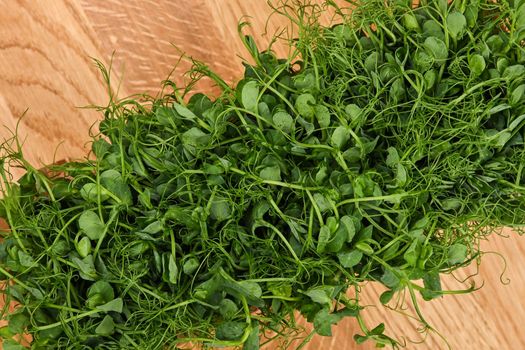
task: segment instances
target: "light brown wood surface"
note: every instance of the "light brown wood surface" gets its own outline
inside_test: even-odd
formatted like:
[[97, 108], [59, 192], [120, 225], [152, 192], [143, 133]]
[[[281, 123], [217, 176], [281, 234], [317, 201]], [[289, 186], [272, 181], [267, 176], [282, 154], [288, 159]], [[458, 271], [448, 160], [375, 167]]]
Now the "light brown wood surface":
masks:
[[[273, 17], [264, 36], [266, 20], [271, 11], [262, 0], [0, 0], [0, 118], [1, 122], [0, 139], [8, 137], [19, 121], [19, 134], [25, 138], [25, 154], [36, 165], [50, 164], [55, 159], [82, 157], [86, 154], [89, 128], [100, 116], [96, 111], [79, 108], [90, 104], [104, 105], [108, 101], [106, 85], [90, 57], [97, 58], [108, 64], [113, 54], [114, 87], [121, 81], [119, 96], [135, 93], [158, 94], [161, 84], [177, 62], [182, 51], [208, 64], [228, 81], [233, 83], [242, 73], [241, 59], [237, 55], [247, 56], [237, 35], [237, 24], [242, 15], [248, 15], [261, 48], [268, 43], [272, 33], [288, 24], [284, 20]], [[449, 296], [430, 302], [421, 302], [421, 308], [428, 321], [447, 338], [451, 348], [465, 350], [490, 349], [525, 349], [525, 335], [521, 328], [525, 323], [525, 239], [505, 230], [509, 238], [494, 237], [481, 245], [484, 250], [498, 252], [507, 259], [507, 269], [502, 279], [511, 281], [505, 285], [499, 281], [504, 267], [503, 259], [494, 253], [484, 256], [476, 280], [485, 284], [481, 290], [469, 295]], [[373, 306], [366, 310], [366, 319], [370, 327], [384, 321], [390, 335], [418, 339], [417, 324], [406, 317], [380, 306], [377, 300], [382, 288], [374, 283], [363, 287], [363, 301]], [[316, 337], [305, 349], [373, 349], [373, 344], [355, 345], [352, 337], [358, 330], [355, 319], [347, 319], [335, 328], [333, 338]], [[430, 335], [426, 342], [420, 345], [408, 344], [407, 349], [446, 349], [444, 342], [437, 335]], [[182, 74], [189, 65], [182, 62], [171, 76], [180, 84], [184, 81]], [[445, 288], [462, 287], [449, 276], [444, 283]], [[476, 269], [472, 268], [457, 273], [465, 277]]]

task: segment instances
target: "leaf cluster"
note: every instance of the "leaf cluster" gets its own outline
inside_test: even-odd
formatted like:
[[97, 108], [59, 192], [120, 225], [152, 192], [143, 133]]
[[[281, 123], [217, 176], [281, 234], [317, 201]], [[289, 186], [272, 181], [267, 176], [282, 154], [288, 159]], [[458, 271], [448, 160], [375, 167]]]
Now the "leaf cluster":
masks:
[[[416, 8], [408, 1], [370, 0], [349, 12], [328, 1], [322, 6], [304, 4], [298, 9], [283, 5], [274, 9], [299, 27], [299, 37], [288, 42], [294, 52], [282, 60], [270, 50], [260, 51], [250, 36], [241, 37], [256, 63], [246, 65], [244, 77], [233, 89], [199, 62], [191, 72], [194, 77], [209, 76], [224, 90], [216, 100], [202, 94], [189, 95], [190, 88], [142, 103], [134, 98], [110, 102], [91, 146], [96, 159], [53, 165], [45, 173], [31, 166], [24, 158], [17, 138], [3, 144], [1, 213], [9, 225], [0, 245], [0, 275], [8, 282], [3, 291], [8, 301], [20, 303], [15, 312], [2, 311], [10, 324], [1, 330], [3, 338], [27, 331], [32, 336], [34, 349], [163, 349], [198, 343], [207, 346], [242, 346], [246, 350], [258, 349], [268, 331], [290, 339], [297, 328], [294, 311], [300, 311], [321, 335], [331, 336], [331, 326], [345, 317], [356, 317], [364, 334], [354, 336], [358, 343], [371, 339], [381, 347], [398, 343], [384, 333], [383, 323], [369, 330], [361, 317], [360, 284], [365, 281], [379, 281], [389, 289], [379, 299], [385, 304], [407, 289], [415, 302], [415, 291], [428, 300], [453, 292], [441, 290], [440, 275], [464, 266], [479, 255], [478, 241], [503, 225], [521, 229], [525, 215], [524, 142], [525, 108], [525, 2], [488, 0], [422, 1]], [[333, 26], [320, 26], [318, 18], [329, 6], [336, 14]], [[10, 167], [23, 167], [27, 173], [16, 182], [9, 176]], [[416, 311], [425, 327], [429, 328], [415, 303]], [[354, 288], [354, 299], [345, 293]]]

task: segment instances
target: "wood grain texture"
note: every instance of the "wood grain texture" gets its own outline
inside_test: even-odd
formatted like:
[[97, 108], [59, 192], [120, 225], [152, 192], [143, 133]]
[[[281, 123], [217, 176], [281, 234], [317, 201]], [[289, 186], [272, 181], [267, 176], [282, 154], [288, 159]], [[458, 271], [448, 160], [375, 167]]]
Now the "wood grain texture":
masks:
[[[248, 56], [237, 36], [237, 23], [243, 15], [251, 16], [252, 31], [257, 34], [260, 47], [265, 47], [273, 32], [289, 23], [274, 17], [265, 29], [266, 19], [271, 12], [263, 0], [63, 0], [31, 1], [0, 0], [0, 82], [0, 109], [1, 123], [12, 131], [20, 120], [19, 133], [26, 138], [25, 154], [35, 164], [52, 163], [57, 144], [62, 143], [57, 152], [56, 159], [85, 156], [89, 127], [100, 117], [95, 111], [76, 108], [89, 104], [104, 104], [107, 100], [106, 86], [90, 57], [96, 57], [108, 64], [113, 56], [114, 86], [121, 80], [120, 95], [145, 92], [156, 95], [160, 90], [160, 84], [172, 70], [182, 51], [206, 63], [229, 82], [235, 82], [242, 74], [241, 56]], [[420, 307], [428, 322], [444, 335], [453, 349], [471, 350], [482, 349], [525, 349], [525, 335], [520, 330], [525, 321], [525, 309], [522, 299], [525, 293], [525, 241], [505, 230], [510, 238], [493, 237], [482, 245], [483, 250], [500, 252], [507, 260], [507, 270], [503, 276], [511, 281], [505, 286], [499, 280], [505, 264], [497, 254], [489, 254], [483, 257], [476, 281], [486, 283], [481, 290], [470, 295], [446, 296], [433, 302], [421, 302]], [[373, 305], [365, 311], [369, 327], [381, 322], [386, 323], [389, 334], [418, 340], [417, 324], [405, 316], [380, 306], [377, 300], [382, 290], [381, 286], [371, 283], [363, 287], [363, 302]], [[315, 337], [305, 349], [374, 349], [372, 344], [356, 346], [352, 338], [358, 330], [354, 319], [348, 319], [333, 328], [333, 338]], [[418, 345], [408, 344], [407, 349], [446, 349], [443, 340], [432, 334], [425, 343]], [[182, 62], [171, 76], [179, 85], [184, 82], [182, 74], [190, 65]], [[458, 288], [462, 285], [449, 276], [444, 282], [445, 288]], [[470, 268], [456, 274], [465, 277], [475, 270]], [[2, 127], [0, 138], [9, 137], [9, 132]], [[267, 28], [269, 35], [261, 37]], [[406, 312], [414, 313], [409, 306]]]
[[[13, 131], [21, 117], [25, 115], [19, 125], [19, 133], [23, 138], [27, 137], [26, 146], [28, 159], [37, 164], [46, 164], [52, 162], [56, 147], [62, 142], [56, 153], [57, 159], [86, 154], [85, 143], [89, 139], [86, 132], [99, 115], [93, 111], [79, 110], [78, 107], [97, 102], [101, 103], [107, 99], [102, 80], [90, 57], [100, 56], [95, 35], [91, 29], [81, 7], [76, 2], [64, 1], [25, 1], [1, 0], [0, 6], [3, 10], [0, 19], [0, 111], [3, 125]], [[0, 128], [0, 134], [3, 138], [10, 135], [10, 131]]]

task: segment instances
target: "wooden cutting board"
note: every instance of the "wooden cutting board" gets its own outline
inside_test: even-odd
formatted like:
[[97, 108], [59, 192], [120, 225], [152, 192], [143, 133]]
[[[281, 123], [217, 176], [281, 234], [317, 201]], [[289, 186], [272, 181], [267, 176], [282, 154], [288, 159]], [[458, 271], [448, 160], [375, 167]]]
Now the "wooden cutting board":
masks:
[[[170, 74], [175, 83], [183, 84], [183, 73], [190, 65], [183, 61], [172, 71], [183, 52], [205, 62], [228, 81], [233, 82], [243, 74], [240, 56], [247, 56], [237, 35], [237, 24], [242, 15], [248, 15], [260, 47], [264, 47], [277, 30], [286, 26], [288, 22], [274, 16], [266, 27], [266, 21], [271, 11], [264, 0], [45, 0], [0, 0], [0, 113], [0, 139], [8, 138], [18, 125], [18, 133], [26, 139], [24, 147], [26, 157], [35, 164], [45, 165], [60, 159], [81, 157], [86, 154], [89, 128], [102, 116], [94, 110], [78, 108], [89, 104], [104, 105], [108, 100], [107, 87], [92, 58], [100, 59], [105, 64], [112, 62], [112, 83], [121, 96], [138, 93], [159, 94], [161, 81]], [[484, 287], [475, 293], [466, 295], [450, 295], [436, 301], [419, 303], [428, 322], [441, 332], [453, 349], [469, 350], [486, 349], [525, 349], [525, 334], [520, 330], [525, 321], [525, 267], [525, 240], [509, 231], [503, 231], [508, 238], [495, 236], [482, 244], [482, 249], [490, 253], [484, 255], [475, 280]], [[401, 313], [390, 310], [377, 303], [382, 286], [371, 284], [363, 286], [363, 302], [371, 305], [365, 313], [369, 327], [385, 321], [389, 334], [414, 341], [423, 338], [416, 332], [419, 325], [402, 313], [414, 314], [410, 305]], [[333, 338], [315, 337], [305, 349], [373, 349], [373, 343], [357, 346], [352, 339], [358, 328], [354, 319], [347, 319], [335, 327]], [[445, 343], [435, 334], [430, 334], [426, 342], [418, 345], [408, 343], [407, 349], [446, 349]], [[450, 275], [444, 282], [445, 289], [463, 287]], [[456, 273], [458, 279], [477, 271], [475, 266]], [[203, 84], [198, 89], [213, 91], [210, 85]]]

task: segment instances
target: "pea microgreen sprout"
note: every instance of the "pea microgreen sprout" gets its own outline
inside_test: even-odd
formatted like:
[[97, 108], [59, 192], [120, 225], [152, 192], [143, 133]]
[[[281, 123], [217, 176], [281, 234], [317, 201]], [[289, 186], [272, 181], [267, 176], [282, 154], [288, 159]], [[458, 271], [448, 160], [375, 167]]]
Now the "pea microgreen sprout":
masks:
[[[273, 2], [275, 12], [291, 21], [298, 37], [278, 36], [290, 48], [288, 57], [278, 58], [271, 48], [261, 51], [251, 36], [244, 36], [245, 23], [239, 24], [240, 37], [252, 57], [241, 80], [232, 87], [203, 63], [194, 62], [187, 87], [166, 81], [163, 96], [119, 99], [112, 93], [92, 142], [92, 157], [50, 166], [51, 172], [42, 172], [25, 160], [22, 147], [16, 136], [2, 144], [2, 195], [0, 213], [9, 225], [0, 244], [0, 275], [5, 280], [3, 316], [9, 324], [0, 329], [6, 348], [21, 349], [14, 335], [28, 333], [34, 349], [155, 349], [228, 346], [254, 350], [276, 337], [288, 348], [302, 329], [295, 316], [298, 310], [314, 327], [314, 333], [304, 336], [303, 347], [314, 335], [331, 336], [332, 326], [347, 317], [354, 317], [361, 330], [354, 338], [356, 342], [373, 341], [380, 347], [404, 345], [387, 334], [383, 323], [370, 326], [362, 313], [361, 286], [366, 281], [378, 281], [388, 288], [378, 300], [389, 308], [398, 309], [403, 295], [408, 295], [424, 331], [436, 331], [425, 319], [416, 299], [418, 292], [425, 300], [476, 290], [475, 284], [462, 290], [442, 291], [440, 278], [482, 257], [478, 242], [505, 225], [522, 233], [525, 215], [524, 144], [525, 106], [525, 67], [524, 63], [525, 3], [521, 1], [441, 1], [372, 0], [341, 7], [329, 0], [322, 4]], [[217, 98], [191, 91], [200, 78], [209, 78], [223, 91]], [[333, 14], [332, 24], [321, 25], [321, 15]], [[98, 62], [111, 92], [109, 70]], [[11, 173], [16, 166], [26, 173], [16, 180]]]

